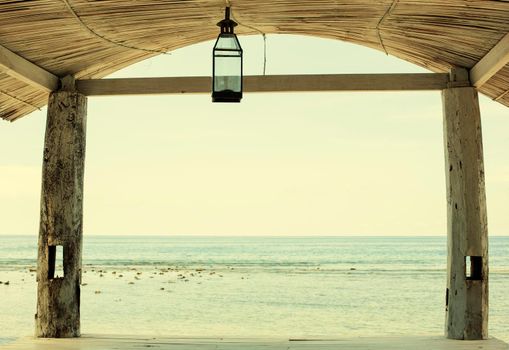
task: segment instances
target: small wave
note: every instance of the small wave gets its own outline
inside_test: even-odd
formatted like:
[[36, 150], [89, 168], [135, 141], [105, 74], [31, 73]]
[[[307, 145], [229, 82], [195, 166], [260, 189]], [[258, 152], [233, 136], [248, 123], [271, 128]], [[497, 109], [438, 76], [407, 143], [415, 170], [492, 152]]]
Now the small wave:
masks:
[[0, 345], [5, 345], [16, 341], [18, 339], [14, 337], [0, 337]]
[[[148, 260], [126, 259], [97, 259], [93, 260], [84, 260], [84, 269], [93, 267], [114, 268], [119, 269], [135, 267], [144, 268], [166, 268], [189, 269], [204, 268], [220, 270], [228, 270], [233, 269], [277, 273], [307, 274], [311, 273], [334, 274], [354, 273], [359, 274], [432, 274], [444, 273], [447, 267], [435, 264], [424, 265], [395, 263], [375, 264], [368, 262], [351, 262], [339, 261], [324, 263], [297, 261], [245, 261], [181, 260]], [[0, 270], [19, 270], [35, 268], [37, 263], [35, 259], [0, 259]], [[509, 267], [490, 267], [490, 275], [497, 274], [509, 274]]]

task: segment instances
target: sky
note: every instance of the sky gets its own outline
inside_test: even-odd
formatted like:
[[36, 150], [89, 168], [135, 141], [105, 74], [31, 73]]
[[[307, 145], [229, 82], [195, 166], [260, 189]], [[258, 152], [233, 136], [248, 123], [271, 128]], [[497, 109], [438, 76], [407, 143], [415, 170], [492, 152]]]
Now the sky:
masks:
[[[357, 93], [310, 93], [245, 94], [241, 104], [213, 104], [209, 95], [94, 97], [88, 100], [87, 133], [84, 198], [84, 234], [97, 235], [309, 235], [378, 235], [405, 236], [446, 235], [446, 202], [441, 100], [439, 92], [385, 92]], [[42, 158], [46, 113], [44, 108], [13, 123], [0, 121], [0, 234], [38, 234]], [[267, 39], [267, 74], [402, 73], [427, 71], [416, 66], [372, 49], [332, 40], [300, 36], [270, 35]], [[509, 235], [509, 222], [506, 206], [509, 191], [509, 109], [481, 96], [487, 194], [489, 235]], [[187, 76], [210, 75], [213, 42], [204, 42], [144, 61], [115, 73], [109, 77]], [[244, 51], [246, 75], [263, 74], [263, 39], [259, 36], [240, 36]]]

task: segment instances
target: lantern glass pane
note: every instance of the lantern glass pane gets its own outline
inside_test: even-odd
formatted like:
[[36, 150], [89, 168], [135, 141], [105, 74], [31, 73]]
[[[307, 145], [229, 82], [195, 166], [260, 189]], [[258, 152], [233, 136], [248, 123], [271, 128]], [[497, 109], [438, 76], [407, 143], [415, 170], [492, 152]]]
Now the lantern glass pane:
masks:
[[234, 34], [220, 34], [215, 45], [214, 49], [217, 50], [235, 50], [240, 52], [241, 50], [240, 44]]
[[241, 92], [241, 60], [240, 56], [235, 57], [223, 56], [216, 56], [215, 59], [214, 84], [214, 91], [225, 91], [227, 90], [235, 92]]
[[214, 48], [214, 70], [213, 74], [214, 78], [214, 92], [242, 93], [242, 50], [236, 36], [232, 34], [220, 34]]

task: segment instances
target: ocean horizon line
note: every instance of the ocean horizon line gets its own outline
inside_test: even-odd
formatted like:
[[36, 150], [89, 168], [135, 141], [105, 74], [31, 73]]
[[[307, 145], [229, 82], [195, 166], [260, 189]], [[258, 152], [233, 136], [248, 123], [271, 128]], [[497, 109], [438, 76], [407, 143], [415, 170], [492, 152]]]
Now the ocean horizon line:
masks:
[[[295, 235], [249, 234], [244, 235], [242, 234], [173, 234], [135, 233], [117, 234], [95, 233], [85, 234], [84, 232], [83, 237], [145, 237], [164, 237], [187, 238], [192, 237], [201, 238], [221, 237], [228, 238], [335, 238], [333, 237], [342, 238], [426, 238], [447, 237], [447, 234], [424, 234], [414, 235], [410, 234], [406, 235], [393, 235], [371, 234], [338, 234], [334, 235], [320, 234], [315, 235], [311, 234], [299, 235]], [[0, 233], [0, 236], [7, 237], [38, 237], [38, 234], [18, 234]], [[490, 234], [489, 237], [509, 237], [509, 234]]]

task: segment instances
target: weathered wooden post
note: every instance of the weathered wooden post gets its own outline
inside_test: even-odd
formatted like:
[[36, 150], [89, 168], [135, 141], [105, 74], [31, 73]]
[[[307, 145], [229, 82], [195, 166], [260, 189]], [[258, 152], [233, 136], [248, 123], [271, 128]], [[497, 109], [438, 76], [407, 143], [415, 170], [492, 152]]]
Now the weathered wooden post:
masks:
[[[36, 324], [36, 337], [80, 337], [80, 296], [82, 245], [82, 220], [86, 119], [87, 98], [76, 91], [73, 77], [67, 77], [62, 80], [62, 88], [58, 91], [51, 93], [49, 98], [43, 162], [40, 227], [38, 246], [38, 255], [37, 278], [38, 286]], [[59, 264], [63, 264], [63, 275], [59, 276], [55, 275], [55, 269]], [[63, 250], [63, 261], [56, 262], [57, 252]]]
[[487, 220], [480, 111], [477, 91], [471, 86], [458, 87], [463, 82], [468, 82], [468, 71], [461, 69], [453, 69], [451, 73], [451, 87], [442, 91], [444, 122], [444, 133], [447, 197], [447, 221], [448, 251], [445, 334], [448, 338], [471, 340], [488, 338], [488, 251]]

